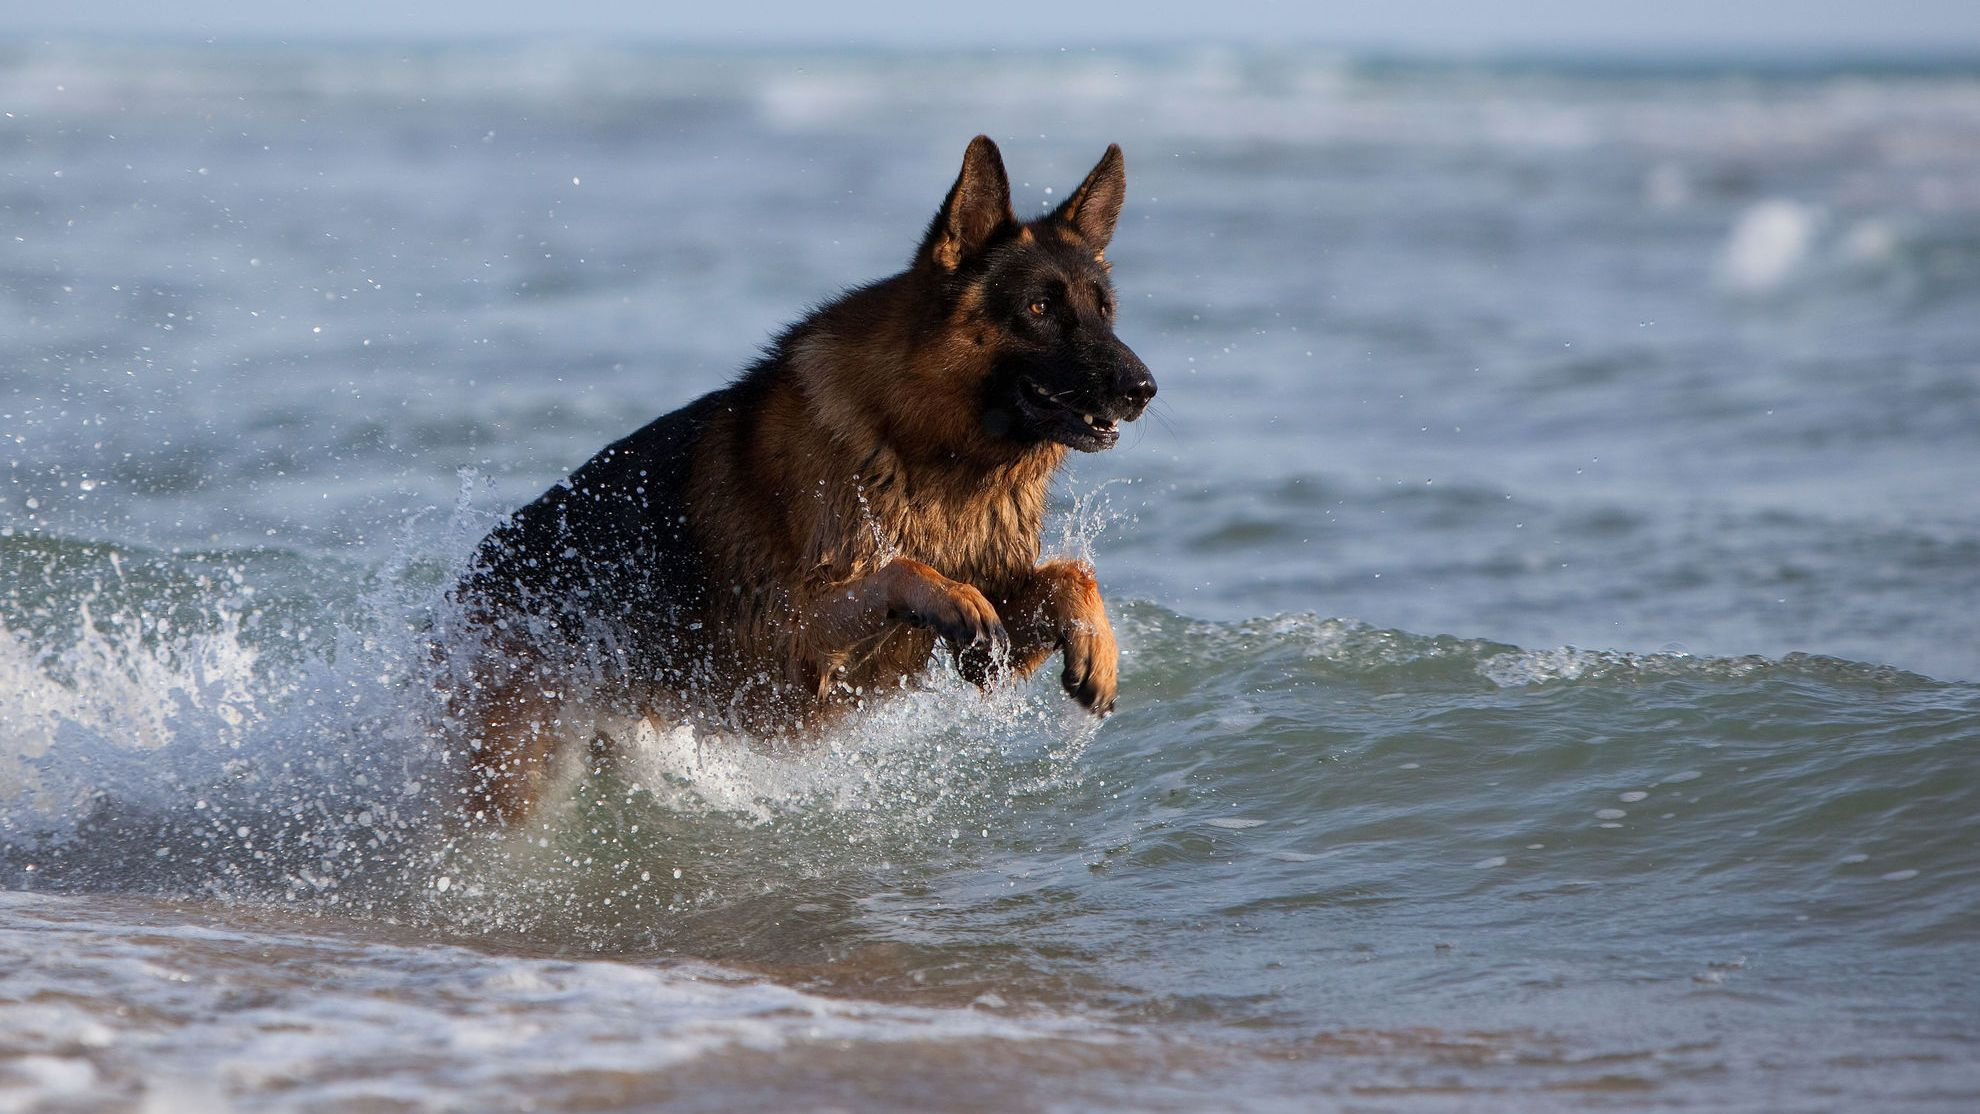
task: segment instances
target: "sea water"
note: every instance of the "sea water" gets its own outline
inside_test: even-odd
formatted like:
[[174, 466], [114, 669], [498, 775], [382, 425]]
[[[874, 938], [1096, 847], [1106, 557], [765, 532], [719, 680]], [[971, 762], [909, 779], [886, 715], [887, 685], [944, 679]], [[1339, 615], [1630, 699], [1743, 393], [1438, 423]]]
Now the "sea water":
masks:
[[[720, 53], [583, 45], [131, 45], [12, 40], [0, 56], [0, 1109], [1400, 1109], [1970, 1110], [1980, 1097], [1980, 67], [1428, 62], [1293, 51]], [[447, 625], [445, 590], [484, 531], [609, 441], [725, 380], [802, 308], [900, 267], [977, 131], [1002, 142], [1022, 212], [1058, 202], [1112, 141], [1127, 150], [1129, 202], [1112, 248], [1122, 333], [1157, 374], [1162, 395], [1113, 452], [1070, 462], [1046, 547], [1096, 560], [1123, 645], [1121, 712], [1095, 724], [1042, 680], [981, 696], [944, 670], [802, 750], [634, 724], [611, 768], [565, 767], [549, 806], [518, 832], [451, 827], [428, 640]]]

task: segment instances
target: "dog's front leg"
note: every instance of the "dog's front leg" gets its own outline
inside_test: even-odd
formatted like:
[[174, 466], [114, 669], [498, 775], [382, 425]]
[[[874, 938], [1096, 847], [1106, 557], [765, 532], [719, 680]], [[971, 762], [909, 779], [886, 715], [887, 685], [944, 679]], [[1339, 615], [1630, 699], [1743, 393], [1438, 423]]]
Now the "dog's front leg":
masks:
[[[1039, 565], [1002, 608], [1011, 633], [1011, 667], [1022, 677], [1038, 669], [1055, 651], [1063, 650], [1065, 662], [1060, 681], [1068, 694], [1095, 714], [1104, 715], [1114, 710], [1117, 690], [1119, 652], [1092, 566], [1084, 561], [1056, 560]], [[964, 655], [965, 670], [970, 671], [971, 655]]]
[[977, 587], [947, 578], [923, 562], [896, 557], [873, 574], [820, 590], [803, 610], [804, 657], [818, 668], [822, 686], [832, 667], [855, 648], [881, 636], [892, 623], [903, 623], [932, 629], [957, 651], [1000, 656], [1008, 652], [1009, 637], [996, 609]]
[[493, 820], [507, 827], [522, 823], [533, 809], [555, 752], [560, 699], [550, 675], [536, 655], [516, 643], [506, 642], [490, 647], [456, 706], [466, 731], [467, 760], [466, 815], [479, 820]]

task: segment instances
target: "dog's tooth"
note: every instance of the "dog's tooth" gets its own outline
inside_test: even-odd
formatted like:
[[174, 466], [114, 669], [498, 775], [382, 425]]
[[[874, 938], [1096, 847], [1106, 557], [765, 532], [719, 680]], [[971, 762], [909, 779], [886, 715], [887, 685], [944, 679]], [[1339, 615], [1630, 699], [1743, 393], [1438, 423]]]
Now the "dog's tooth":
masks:
[[1093, 415], [1089, 414], [1083, 414], [1082, 416], [1086, 425], [1091, 426], [1095, 425], [1095, 419]]

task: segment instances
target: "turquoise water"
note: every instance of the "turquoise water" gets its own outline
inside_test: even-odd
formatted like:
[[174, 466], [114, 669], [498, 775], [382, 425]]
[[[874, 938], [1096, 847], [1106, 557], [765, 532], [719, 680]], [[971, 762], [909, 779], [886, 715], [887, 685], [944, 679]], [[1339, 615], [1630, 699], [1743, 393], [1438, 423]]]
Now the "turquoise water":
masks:
[[[581, 48], [172, 48], [15, 43], [0, 53], [0, 455], [0, 1097], [92, 1109], [602, 1108], [1095, 1109], [1966, 1109], [1980, 1098], [1980, 652], [1970, 625], [1980, 586], [1980, 192], [1980, 70], [1374, 64], [1315, 54], [710, 55]], [[1156, 412], [1064, 480], [1047, 548], [1095, 558], [1124, 644], [1121, 713], [1096, 727], [1043, 683], [982, 697], [945, 674], [796, 754], [649, 723], [616, 769], [570, 768], [536, 826], [501, 838], [450, 834], [441, 817], [425, 630], [479, 535], [604, 443], [721, 381], [800, 307], [899, 265], [977, 130], [1002, 141], [1022, 207], [1069, 188], [1109, 140], [1128, 151], [1129, 208], [1113, 250], [1123, 332], [1163, 384]]]

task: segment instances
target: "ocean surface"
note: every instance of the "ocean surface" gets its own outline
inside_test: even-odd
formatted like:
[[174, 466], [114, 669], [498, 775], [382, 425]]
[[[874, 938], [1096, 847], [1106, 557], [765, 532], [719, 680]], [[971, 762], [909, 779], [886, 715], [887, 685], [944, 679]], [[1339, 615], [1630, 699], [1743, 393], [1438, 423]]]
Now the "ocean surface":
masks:
[[[0, 37], [0, 1111], [812, 1110], [1972, 1111], [1980, 1096], [1980, 66], [1396, 60], [1306, 51], [704, 52], [589, 44], [139, 45]], [[724, 381], [803, 308], [902, 265], [977, 131], [1001, 141], [1025, 212], [1060, 200], [1112, 141], [1127, 151], [1129, 203], [1113, 248], [1122, 332], [1160, 379], [1157, 407], [1111, 453], [1074, 460], [1057, 493], [1048, 549], [1094, 557], [1124, 645], [1121, 712], [1095, 724], [1043, 680], [983, 697], [945, 673], [798, 752], [647, 723], [615, 771], [572, 770], [526, 830], [468, 836], [446, 826], [425, 637], [475, 540], [602, 445]]]

